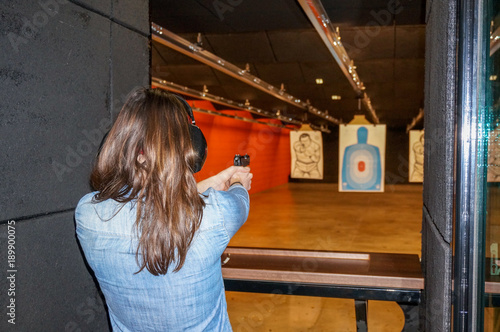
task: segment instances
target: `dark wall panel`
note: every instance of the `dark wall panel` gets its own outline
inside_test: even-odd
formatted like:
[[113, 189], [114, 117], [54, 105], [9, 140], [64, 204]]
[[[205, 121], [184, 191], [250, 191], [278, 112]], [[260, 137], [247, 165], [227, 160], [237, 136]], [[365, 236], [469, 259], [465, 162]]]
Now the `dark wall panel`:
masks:
[[127, 26], [144, 34], [149, 34], [150, 29], [149, 16], [148, 14], [147, 20], [144, 19], [144, 12], [146, 11], [149, 13], [149, 0], [111, 0], [112, 2], [113, 19], [123, 26]]
[[425, 238], [424, 244], [422, 250], [426, 256], [425, 277], [425, 285], [424, 302], [422, 315], [423, 321], [422, 331], [450, 331], [451, 323], [451, 301], [452, 293], [451, 289], [452, 259], [451, 245], [443, 239], [440, 233], [436, 228], [434, 223], [425, 209], [424, 216], [423, 238]]
[[393, 185], [408, 183], [409, 176], [409, 136], [403, 128], [388, 128], [387, 130], [386, 143], [385, 176], [386, 191], [394, 191]]
[[[134, 87], [143, 86], [150, 84], [149, 70], [150, 66], [150, 54], [148, 37], [144, 36], [122, 26], [118, 24], [112, 23], [111, 30], [112, 39], [111, 40], [112, 80], [112, 107], [113, 119], [120, 110], [126, 100], [128, 94]], [[126, 56], [122, 53], [126, 50]]]
[[331, 133], [329, 134], [323, 133], [323, 143], [324, 167], [324, 181], [329, 182], [338, 183], [338, 179], [339, 149], [338, 145], [339, 143], [339, 126], [331, 127]]
[[[32, 4], [32, 0], [17, 1], [15, 6], [0, 5], [1, 16], [9, 19], [0, 21], [1, 30], [9, 33], [0, 38], [1, 53], [0, 58], [0, 107], [2, 115], [0, 119], [0, 132], [5, 158], [0, 167], [0, 174], [5, 175], [0, 186], [0, 220], [73, 208], [83, 192], [88, 190], [87, 180], [91, 155], [95, 154], [97, 143], [88, 138], [92, 132], [109, 123], [109, 62], [110, 25], [108, 19], [71, 3], [59, 5], [59, 12], [52, 17]], [[47, 23], [37, 28], [32, 39], [24, 38], [22, 21], [43, 16], [47, 17]], [[20, 42], [13, 45], [10, 40], [26, 39], [26, 43]]]
[[[69, 0], [72, 2], [90, 10], [98, 12], [106, 16], [111, 16], [112, 14], [112, 2], [115, 0]], [[56, 1], [60, 2], [64, 1], [58, 0]]]
[[453, 231], [454, 167], [455, 117], [455, 87], [456, 47], [457, 43], [456, 36], [457, 27], [456, 20], [456, 0], [444, 2], [440, 1], [428, 1], [427, 6], [426, 58], [425, 93], [425, 140], [423, 221], [425, 230], [422, 237], [424, 275], [425, 279], [424, 306], [422, 317], [426, 331], [450, 331], [452, 302], [451, 293], [452, 267], [451, 263], [452, 257], [451, 246]]
[[[90, 10], [111, 18], [119, 24], [127, 27], [143, 34], [149, 34], [150, 25], [149, 20], [144, 20], [144, 10], [149, 11], [149, 0], [69, 0], [69, 1], [79, 5]], [[67, 2], [68, 0], [46, 0], [48, 1]]]
[[[75, 237], [75, 230], [72, 211], [65, 213], [19, 222], [14, 225], [15, 229], [16, 265], [15, 284], [16, 322], [15, 327], [17, 331], [105, 331], [109, 328], [105, 309], [92, 277], [88, 272]], [[8, 225], [2, 224], [0, 228], [2, 251], [6, 242]], [[8, 323], [3, 313], [0, 323], [0, 331], [10, 331], [9, 327], [14, 327]], [[3, 291], [9, 289], [7, 277], [1, 277], [0, 286]], [[9, 297], [2, 293], [1, 302], [2, 308], [6, 308]], [[1, 255], [0, 262], [2, 268], [7, 266], [7, 255]]]
[[[104, 304], [79, 249], [75, 234], [73, 211], [79, 199], [90, 190], [88, 179], [92, 161], [103, 136], [112, 123], [113, 116], [121, 107], [126, 96], [133, 87], [147, 85], [149, 81], [149, 1], [80, 1], [46, 0], [38, 2], [21, 0], [0, 4], [0, 29], [5, 32], [0, 36], [0, 134], [4, 157], [0, 166], [0, 252], [5, 253], [8, 244], [9, 222], [15, 222], [15, 272], [8, 272], [15, 274], [15, 296], [1, 296], [0, 305], [5, 308], [10, 298], [16, 298], [16, 328], [20, 331], [107, 331], [109, 327]], [[0, 259], [2, 267], [0, 286], [5, 292], [11, 285], [7, 278], [7, 258], [4, 253]], [[1, 319], [0, 331], [8, 330], [7, 319]]]
[[427, 207], [438, 229], [446, 240], [451, 243], [452, 235], [453, 195], [454, 149], [455, 137], [454, 133], [455, 115], [455, 89], [456, 35], [455, 1], [448, 2], [433, 2], [433, 7], [428, 18], [427, 33], [425, 93], [425, 121], [426, 125], [425, 140], [425, 148], [424, 183], [427, 188], [424, 192], [424, 203]]

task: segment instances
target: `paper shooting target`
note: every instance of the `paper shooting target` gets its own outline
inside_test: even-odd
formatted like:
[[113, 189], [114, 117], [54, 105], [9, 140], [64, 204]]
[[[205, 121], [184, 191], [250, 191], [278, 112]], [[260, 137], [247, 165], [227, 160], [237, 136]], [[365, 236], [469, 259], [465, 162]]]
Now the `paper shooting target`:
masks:
[[409, 173], [408, 171], [409, 178], [409, 182], [418, 182], [423, 183], [424, 152], [424, 130], [411, 130], [409, 133]]
[[339, 152], [339, 191], [384, 192], [385, 147], [386, 129], [385, 125], [346, 125], [340, 127]]
[[323, 145], [321, 132], [317, 131], [299, 130], [301, 131], [290, 131], [291, 159], [291, 177], [294, 178], [317, 179], [323, 179]]

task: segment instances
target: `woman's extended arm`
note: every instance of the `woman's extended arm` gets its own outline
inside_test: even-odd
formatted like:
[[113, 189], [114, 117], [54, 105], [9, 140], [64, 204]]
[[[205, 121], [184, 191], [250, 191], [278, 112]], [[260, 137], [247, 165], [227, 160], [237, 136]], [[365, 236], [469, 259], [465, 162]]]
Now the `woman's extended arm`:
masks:
[[[250, 189], [250, 180], [252, 176], [249, 167], [232, 166], [211, 177], [201, 181], [197, 183], [198, 192], [202, 193], [206, 191], [210, 187], [214, 188], [215, 190], [224, 191], [228, 189], [232, 183], [237, 182], [244, 183], [245, 188], [248, 190]], [[246, 181], [241, 181], [244, 179]]]

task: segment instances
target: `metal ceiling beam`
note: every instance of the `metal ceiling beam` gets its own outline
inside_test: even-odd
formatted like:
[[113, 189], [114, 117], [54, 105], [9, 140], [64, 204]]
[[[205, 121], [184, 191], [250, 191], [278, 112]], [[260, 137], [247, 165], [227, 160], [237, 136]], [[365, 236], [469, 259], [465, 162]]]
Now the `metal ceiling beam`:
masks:
[[336, 61], [356, 93], [361, 97], [362, 102], [373, 119], [374, 123], [378, 124], [379, 120], [368, 96], [365, 91], [365, 88], [356, 71], [353, 62], [349, 57], [345, 49], [340, 40], [341, 39], [337, 30], [333, 27], [325, 10], [320, 0], [298, 0], [305, 13], [318, 33], [328, 49]]
[[[260, 115], [264, 115], [264, 111], [254, 107], [234, 102], [234, 101], [199, 91], [170, 82], [153, 77], [152, 80], [152, 86], [173, 92], [205, 100], [238, 109], [255, 113]], [[199, 108], [193, 106], [192, 109], [197, 112], [218, 116], [226, 117], [247, 122], [255, 123], [292, 130], [297, 130], [297, 128], [289, 127], [285, 124], [283, 125], [268, 123], [256, 120], [232, 115]], [[277, 119], [290, 124], [303, 125], [303, 122], [295, 120], [279, 115], [274, 115], [269, 112], [265, 112], [270, 114], [269, 118]], [[332, 132], [325, 126], [317, 126], [313, 124], [309, 124], [312, 129], [328, 133]]]
[[284, 116], [278, 113], [273, 113], [252, 106], [248, 106], [243, 103], [239, 103], [231, 100], [202, 91], [195, 90], [175, 83], [166, 81], [156, 77], [152, 77], [152, 85], [167, 90], [196, 98], [205, 100], [232, 108], [250, 112], [251, 113], [270, 118], [277, 119], [284, 122], [293, 124], [302, 125], [304, 122], [288, 117]]
[[326, 112], [321, 111], [309, 104], [287, 93], [283, 90], [272, 85], [251, 74], [246, 70], [242, 69], [231, 63], [204, 49], [196, 43], [192, 43], [184, 39], [179, 36], [155, 23], [151, 23], [152, 36], [152, 40], [175, 50], [194, 59], [249, 85], [288, 103], [300, 109], [306, 110], [311, 113], [317, 116], [335, 124], [340, 124], [341, 121], [333, 117]]
[[217, 112], [196, 107], [191, 107], [193, 111], [209, 114], [211, 115], [225, 117], [234, 119], [247, 122], [260, 124], [275, 127], [287, 129], [291, 130], [295, 130], [295, 128], [291, 128], [281, 124], [269, 123], [264, 122], [253, 119], [246, 118], [228, 114]]

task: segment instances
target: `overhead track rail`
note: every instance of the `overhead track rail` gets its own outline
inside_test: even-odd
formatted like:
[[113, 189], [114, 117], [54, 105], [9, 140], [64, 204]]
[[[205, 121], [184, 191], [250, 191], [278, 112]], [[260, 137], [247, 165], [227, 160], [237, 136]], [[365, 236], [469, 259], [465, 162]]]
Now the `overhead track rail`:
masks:
[[411, 123], [407, 125], [406, 132], [407, 133], [417, 125], [424, 117], [424, 109], [420, 108], [419, 111], [419, 112], [416, 117], [413, 118]]
[[304, 122], [285, 116], [278, 113], [274, 113], [257, 108], [250, 105], [248, 106], [243, 103], [239, 103], [231, 100], [202, 91], [195, 90], [181, 85], [154, 77], [152, 77], [152, 85], [167, 90], [185, 95], [205, 100], [229, 107], [245, 111], [265, 117], [277, 119], [284, 122], [293, 124], [302, 125]]
[[204, 113], [216, 116], [220, 116], [234, 119], [247, 122], [254, 123], [271, 126], [281, 128], [290, 129], [294, 129], [296, 128], [291, 128], [286, 126], [286, 125], [271, 123], [264, 122], [253, 119], [237, 116], [224, 113], [217, 112], [196, 107], [191, 107], [193, 111]]
[[[224, 113], [208, 110], [193, 106], [191, 107], [193, 111], [212, 115], [225, 117], [247, 122], [260, 124], [275, 127], [293, 130], [299, 129], [289, 125], [301, 125], [305, 123], [278, 114], [274, 114], [251, 106], [246, 106], [240, 103], [204, 92], [196, 90], [154, 77], [152, 79], [152, 86], [173, 92], [216, 103], [260, 115], [279, 120], [287, 124], [281, 124], [271, 123]], [[332, 132], [325, 126], [317, 126], [313, 124], [309, 124], [311, 128], [327, 133]]]
[[151, 23], [152, 35], [152, 40], [173, 49], [198, 61], [207, 65], [232, 77], [253, 87], [265, 92], [296, 107], [307, 111], [327, 121], [339, 125], [341, 121], [333, 117], [326, 112], [321, 111], [309, 104], [287, 93], [283, 90], [272, 85], [251, 74], [246, 70], [240, 68], [233, 64], [202, 48], [199, 44], [190, 42], [184, 39], [179, 36], [155, 23]]
[[298, 0], [304, 11], [307, 16], [341, 69], [356, 93], [360, 96], [362, 102], [371, 116], [374, 123], [379, 124], [379, 119], [371, 103], [370, 99], [364, 90], [365, 88], [357, 73], [353, 62], [349, 57], [343, 45], [342, 45], [338, 31], [333, 27], [325, 10], [320, 0]]

